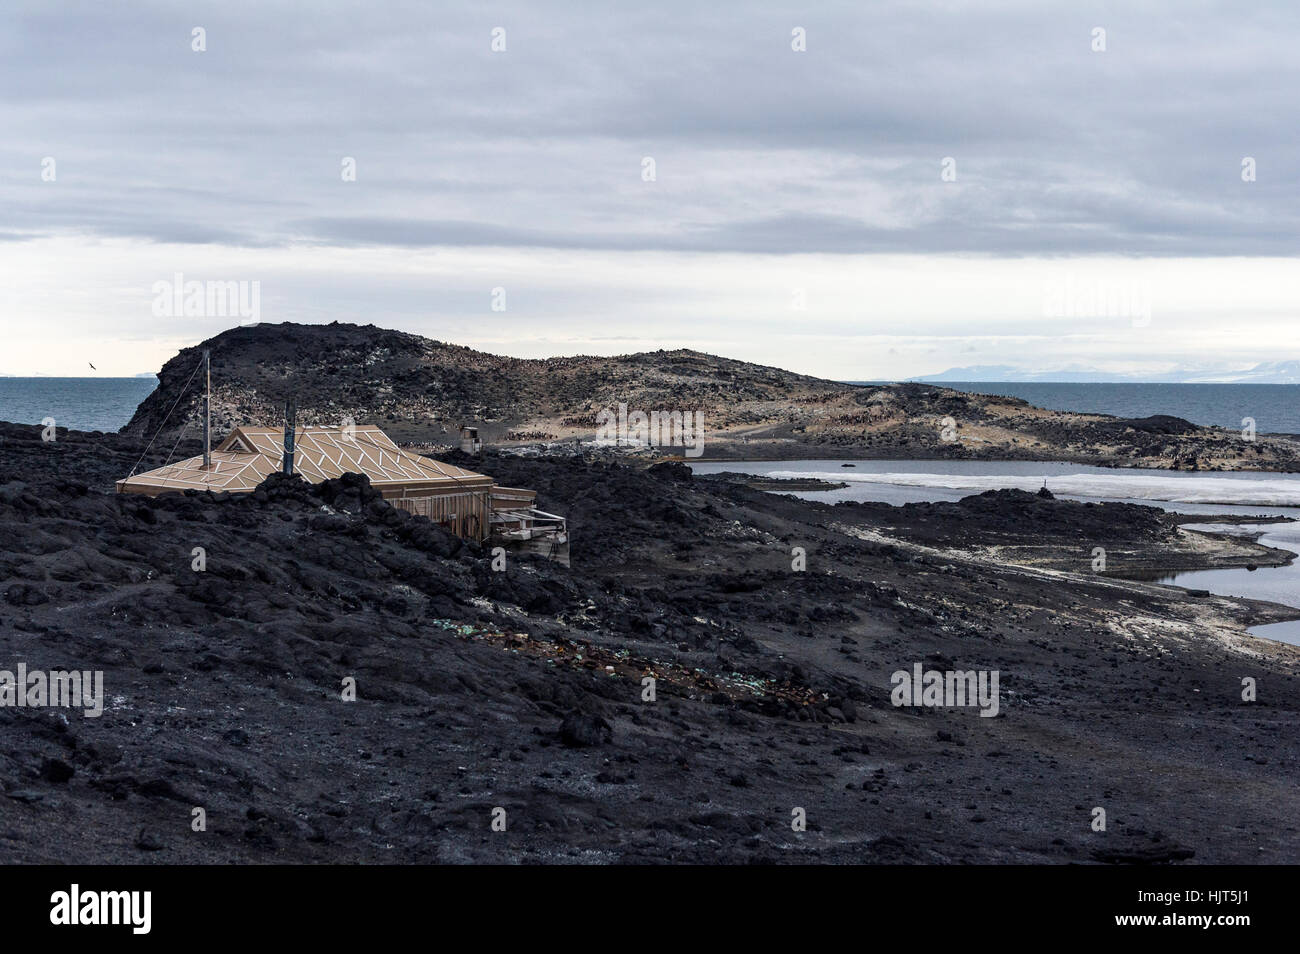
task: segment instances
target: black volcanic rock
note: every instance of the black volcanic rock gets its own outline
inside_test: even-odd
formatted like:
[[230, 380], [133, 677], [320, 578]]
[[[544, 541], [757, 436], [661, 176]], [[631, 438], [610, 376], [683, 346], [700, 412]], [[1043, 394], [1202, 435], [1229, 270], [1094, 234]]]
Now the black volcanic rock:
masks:
[[850, 512], [871, 514], [877, 519], [906, 527], [907, 538], [933, 545], [958, 545], [964, 543], [1056, 543], [1064, 545], [1090, 540], [1125, 541], [1154, 541], [1175, 535], [1175, 522], [1161, 508], [1117, 502], [1083, 502], [1059, 499], [1050, 493], [1003, 489], [968, 496], [958, 501], [909, 503], [898, 507], [875, 503], [841, 503], [836, 506]]
[[1121, 418], [1102, 425], [1106, 430], [1119, 431], [1130, 429], [1143, 434], [1180, 435], [1190, 434], [1198, 430], [1198, 426], [1184, 419], [1168, 415], [1154, 415], [1146, 417], [1129, 419]]
[[65, 784], [76, 774], [74, 768], [65, 761], [57, 758], [47, 758], [41, 766], [41, 777], [54, 784]]
[[693, 475], [689, 467], [682, 462], [666, 461], [651, 466], [646, 470], [650, 474], [659, 478], [676, 482], [690, 481]]
[[[1242, 631], [1267, 610], [1223, 598], [1187, 600], [1178, 588], [1046, 575], [912, 544], [931, 537], [946, 548], [1024, 540], [1089, 558], [1078, 527], [1126, 535], [1137, 549], [1165, 547], [1147, 508], [1114, 509], [1017, 493], [980, 494], [944, 507], [831, 507], [722, 480], [594, 457], [526, 458], [485, 453], [479, 466], [506, 485], [536, 488], [540, 507], [570, 519], [572, 567], [516, 551], [496, 573], [489, 550], [394, 509], [359, 475], [313, 485], [276, 476], [252, 494], [117, 497], [111, 485], [140, 459], [144, 440], [67, 432], [45, 445], [34, 428], [0, 424], [0, 587], [33, 586], [47, 602], [0, 602], [0, 666], [102, 671], [103, 715], [0, 706], [3, 843], [12, 857], [78, 863], [209, 863], [806, 862], [1063, 863], [1089, 856], [1087, 807], [1104, 795], [1131, 828], [1167, 829], [1168, 841], [1207, 863], [1285, 862], [1300, 851], [1293, 815], [1300, 666]], [[1001, 671], [1002, 714], [986, 720], [971, 709], [900, 709], [891, 704], [890, 673], [917, 665]], [[1241, 675], [1261, 677], [1268, 710], [1240, 702]], [[509, 833], [488, 832], [493, 806], [509, 810]], [[808, 831], [790, 831], [791, 807], [808, 807]], [[188, 829], [195, 806], [207, 811], [207, 832]], [[190, 568], [194, 546], [206, 548], [206, 571]], [[793, 548], [806, 550], [806, 572], [792, 569]]]
[[612, 739], [612, 728], [606, 720], [597, 715], [575, 711], [566, 715], [560, 726], [559, 733], [561, 740], [567, 747], [593, 747], [609, 743]]

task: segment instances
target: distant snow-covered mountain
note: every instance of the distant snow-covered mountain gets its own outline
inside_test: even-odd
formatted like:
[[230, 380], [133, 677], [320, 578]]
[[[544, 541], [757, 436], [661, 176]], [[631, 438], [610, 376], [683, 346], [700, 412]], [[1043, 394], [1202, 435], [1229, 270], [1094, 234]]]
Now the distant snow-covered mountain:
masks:
[[1300, 360], [1263, 362], [1247, 369], [1210, 368], [1180, 369], [1159, 373], [1119, 373], [1072, 366], [1046, 371], [1030, 370], [1009, 365], [980, 365], [954, 368], [935, 374], [915, 377], [908, 380], [932, 383], [957, 382], [1050, 382], [1073, 383], [1077, 382], [1100, 383], [1126, 382], [1137, 383], [1221, 383], [1300, 384]]

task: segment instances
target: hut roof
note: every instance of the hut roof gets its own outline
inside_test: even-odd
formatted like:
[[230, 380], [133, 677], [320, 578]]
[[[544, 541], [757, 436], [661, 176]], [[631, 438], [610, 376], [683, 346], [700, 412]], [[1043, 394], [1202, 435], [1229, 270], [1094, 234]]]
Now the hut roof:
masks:
[[[350, 472], [364, 474], [378, 487], [412, 486], [433, 489], [466, 485], [477, 489], [490, 486], [493, 478], [402, 450], [376, 426], [358, 426], [346, 428], [306, 427], [296, 429], [294, 471], [313, 484]], [[211, 469], [204, 470], [201, 455], [117, 481], [117, 492], [153, 494], [191, 489], [247, 493], [282, 467], [283, 435], [281, 429], [268, 427], [243, 427], [233, 430], [211, 454]]]

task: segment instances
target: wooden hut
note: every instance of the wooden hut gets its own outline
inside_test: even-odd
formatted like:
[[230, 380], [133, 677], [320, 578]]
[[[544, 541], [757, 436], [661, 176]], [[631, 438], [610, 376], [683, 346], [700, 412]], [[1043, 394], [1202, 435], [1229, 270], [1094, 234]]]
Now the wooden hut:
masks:
[[314, 484], [349, 472], [364, 474], [390, 504], [437, 522], [463, 538], [485, 541], [492, 531], [492, 506], [493, 478], [402, 450], [377, 426], [350, 426], [346, 427], [303, 427], [290, 430], [290, 449], [286, 452], [284, 430], [268, 427], [239, 427], [207, 456], [198, 456], [120, 480], [116, 484], [118, 492], [154, 495], [193, 489], [235, 493], [252, 492], [269, 474], [287, 469]]

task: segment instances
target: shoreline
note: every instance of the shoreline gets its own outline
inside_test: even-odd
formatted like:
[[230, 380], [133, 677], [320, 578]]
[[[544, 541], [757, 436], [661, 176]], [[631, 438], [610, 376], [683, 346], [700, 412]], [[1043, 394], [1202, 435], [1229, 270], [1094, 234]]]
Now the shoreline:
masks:
[[[1106, 547], [1109, 568], [1092, 574], [1100, 578], [1171, 587], [1196, 600], [1212, 596], [1209, 590], [1161, 581], [1159, 577], [1210, 570], [1237, 569], [1268, 569], [1291, 565], [1300, 553], [1259, 543], [1263, 530], [1237, 534], [1189, 529], [1186, 525], [1220, 523], [1247, 526], [1297, 522], [1300, 517], [1272, 517], [1247, 514], [1198, 515], [1169, 510], [1150, 504], [1118, 504], [1122, 507], [1146, 507], [1158, 514], [1157, 521], [1175, 533], [1155, 542]], [[1090, 555], [1081, 551], [1076, 541], [1060, 542], [981, 545], [968, 547], [934, 546], [934, 551], [963, 556], [976, 562], [1079, 573], [1088, 568]], [[784, 491], [809, 492], [834, 489], [821, 481], [792, 478], [753, 478], [737, 471], [698, 475], [699, 480], [739, 483], [761, 492], [778, 494]], [[1300, 619], [1300, 606], [1246, 597], [1232, 597], [1253, 609], [1245, 618], [1251, 626]], [[903, 515], [918, 505], [855, 501], [849, 506], [864, 506], [888, 522], [891, 514]], [[905, 530], [902, 536], [889, 536], [890, 542], [902, 545], [910, 544]], [[1118, 506], [1115, 501], [1083, 502], [1083, 506]], [[982, 495], [970, 494], [957, 501], [958, 505]]]
[[[1238, 473], [1251, 473], [1291, 475], [1300, 474], [1300, 464], [1287, 465], [1283, 462], [1260, 462], [1258, 466], [1246, 466], [1229, 469], [1211, 469], [1180, 466], [1154, 466], [1150, 461], [1128, 461], [1094, 457], [1067, 451], [1012, 453], [991, 455], [929, 452], [922, 448], [896, 453], [879, 453], [879, 448], [799, 444], [784, 452], [767, 456], [737, 455], [704, 456], [689, 458], [678, 455], [666, 455], [654, 459], [678, 461], [688, 464], [697, 463], [723, 464], [728, 463], [778, 463], [802, 460], [823, 460], [831, 462], [917, 461], [959, 463], [1057, 463], [1087, 466], [1119, 471], [1132, 470], [1149, 470], [1176, 473], [1193, 473], [1210, 476]], [[498, 445], [503, 449], [530, 445]]]

